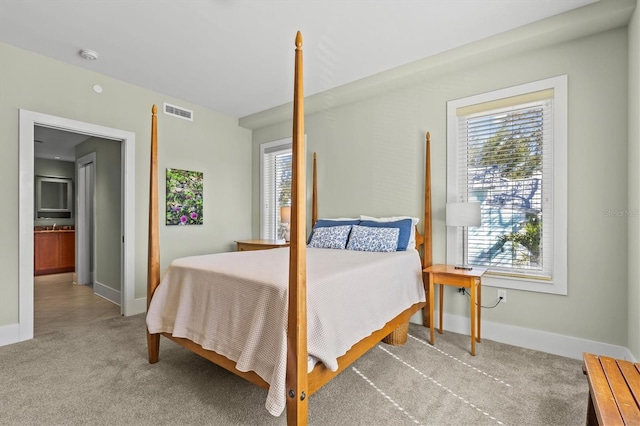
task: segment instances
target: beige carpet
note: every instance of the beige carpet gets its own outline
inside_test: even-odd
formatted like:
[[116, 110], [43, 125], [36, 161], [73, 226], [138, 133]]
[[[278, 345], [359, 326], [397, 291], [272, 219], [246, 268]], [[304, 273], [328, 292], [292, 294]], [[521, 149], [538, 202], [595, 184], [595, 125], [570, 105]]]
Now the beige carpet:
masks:
[[[264, 408], [266, 391], [239, 378], [162, 338], [159, 364], [151, 365], [147, 362], [144, 315], [110, 319], [47, 334], [34, 339], [0, 348], [0, 425], [185, 425], [286, 425], [285, 416], [273, 417]], [[436, 347], [426, 344], [427, 328], [411, 324], [407, 345], [398, 347], [379, 344], [309, 399], [309, 423], [315, 425], [580, 425], [585, 423], [588, 386], [579, 361], [484, 340], [477, 347], [477, 356], [473, 357], [468, 353], [469, 337], [448, 332], [436, 336]]]

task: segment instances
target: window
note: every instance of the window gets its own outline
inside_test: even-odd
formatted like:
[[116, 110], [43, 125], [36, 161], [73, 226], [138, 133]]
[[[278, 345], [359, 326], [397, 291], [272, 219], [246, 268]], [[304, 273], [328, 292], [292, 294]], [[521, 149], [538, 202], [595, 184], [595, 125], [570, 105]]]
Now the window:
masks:
[[[482, 284], [511, 288], [561, 294], [566, 294], [567, 184], [567, 160], [566, 103], [567, 77], [563, 76], [448, 102], [447, 167], [447, 202], [481, 202], [481, 226], [462, 229], [447, 227], [447, 263], [466, 263], [489, 268]], [[462, 259], [460, 254], [466, 252], [468, 259]], [[461, 246], [466, 241], [466, 250]]]
[[260, 149], [261, 167], [261, 229], [260, 234], [262, 239], [283, 239], [285, 230], [280, 219], [280, 208], [284, 206], [290, 206], [292, 171], [292, 143], [291, 138], [262, 144]]

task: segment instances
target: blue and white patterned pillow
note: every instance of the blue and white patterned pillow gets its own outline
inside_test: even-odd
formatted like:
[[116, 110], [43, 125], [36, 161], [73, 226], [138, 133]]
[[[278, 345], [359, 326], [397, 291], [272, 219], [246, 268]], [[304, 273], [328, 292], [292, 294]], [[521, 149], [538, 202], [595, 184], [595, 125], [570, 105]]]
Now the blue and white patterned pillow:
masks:
[[307, 247], [318, 248], [344, 249], [346, 245], [349, 234], [352, 228], [352, 225], [345, 225], [341, 226], [321, 227], [314, 229], [311, 239]]
[[354, 225], [346, 247], [349, 250], [376, 252], [392, 252], [397, 250], [400, 228], [373, 227]]
[[397, 247], [397, 251], [406, 251], [411, 235], [411, 231], [414, 226], [410, 217], [395, 221], [386, 221], [382, 222], [377, 220], [363, 220], [358, 224], [361, 226], [391, 228], [399, 228], [399, 234]]

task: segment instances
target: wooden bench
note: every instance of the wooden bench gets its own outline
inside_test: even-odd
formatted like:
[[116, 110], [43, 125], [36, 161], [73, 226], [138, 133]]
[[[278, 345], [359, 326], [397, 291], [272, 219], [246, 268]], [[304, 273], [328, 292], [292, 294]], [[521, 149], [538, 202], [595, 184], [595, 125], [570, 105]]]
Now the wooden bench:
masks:
[[589, 384], [589, 394], [586, 425], [640, 425], [640, 363], [634, 364], [628, 361], [602, 356], [598, 356], [588, 353], [583, 353], [584, 362], [583, 371], [587, 376]]

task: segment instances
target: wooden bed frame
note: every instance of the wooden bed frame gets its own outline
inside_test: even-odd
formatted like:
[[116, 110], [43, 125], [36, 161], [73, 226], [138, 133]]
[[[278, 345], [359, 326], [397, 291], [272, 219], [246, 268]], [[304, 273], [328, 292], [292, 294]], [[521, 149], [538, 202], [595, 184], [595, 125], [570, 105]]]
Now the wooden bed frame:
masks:
[[[417, 303], [408, 308], [371, 335], [352, 346], [350, 350], [338, 359], [338, 370], [333, 372], [320, 363], [311, 372], [307, 374], [306, 259], [306, 215], [304, 129], [302, 38], [298, 31], [295, 41], [295, 71], [293, 113], [293, 150], [292, 195], [290, 241], [288, 340], [287, 373], [286, 382], [287, 393], [286, 412], [288, 425], [307, 425], [308, 407], [308, 397], [315, 392], [397, 328], [409, 320], [411, 316], [422, 308], [428, 309], [427, 302]], [[154, 104], [152, 108], [152, 134], [151, 138], [148, 263], [147, 309], [160, 280], [158, 209], [157, 132], [157, 108]], [[426, 133], [424, 236], [416, 231], [416, 247], [423, 245], [422, 268], [432, 264], [431, 225], [430, 135]], [[160, 333], [166, 337], [199, 355], [263, 388], [268, 389], [270, 385], [255, 373], [237, 371], [235, 362], [215, 352], [204, 349], [199, 345], [187, 339], [174, 337], [167, 333]], [[149, 363], [158, 363], [160, 334], [151, 334], [147, 331]], [[313, 173], [312, 221], [317, 222], [317, 182], [316, 157], [314, 152]]]

